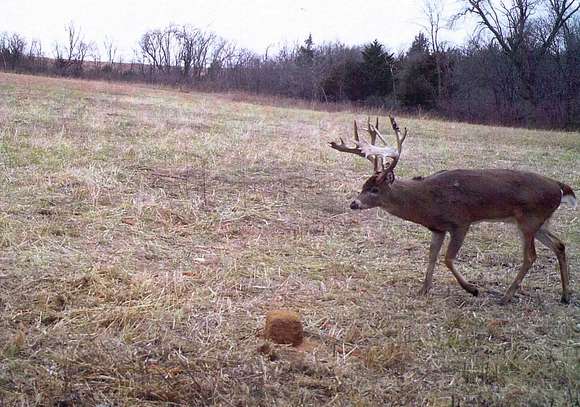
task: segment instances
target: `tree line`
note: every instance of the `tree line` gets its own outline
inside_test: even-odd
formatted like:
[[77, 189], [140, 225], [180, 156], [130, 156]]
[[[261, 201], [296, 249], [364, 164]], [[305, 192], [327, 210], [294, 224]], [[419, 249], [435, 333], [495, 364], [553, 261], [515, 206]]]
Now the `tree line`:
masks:
[[114, 42], [106, 37], [102, 44], [86, 41], [80, 29], [71, 23], [66, 26], [67, 42], [54, 44], [50, 50], [44, 50], [39, 40], [29, 41], [17, 33], [0, 33], [0, 69], [7, 71], [121, 81], [159, 83], [203, 90], [236, 90], [253, 93], [327, 102], [345, 102], [400, 111], [420, 111], [455, 120], [523, 126], [580, 129], [580, 35], [579, 0], [514, 0], [497, 3], [492, 0], [463, 0], [463, 9], [450, 20], [455, 23], [470, 14], [477, 18], [479, 29], [465, 44], [452, 46], [439, 40], [443, 17], [440, 5], [436, 0], [425, 0], [425, 28], [418, 32], [409, 48], [396, 54], [385, 44], [377, 39], [358, 46], [350, 46], [337, 42], [316, 43], [311, 35], [301, 44], [283, 46], [275, 52], [258, 53], [242, 48], [212, 32], [187, 25], [173, 25], [145, 31], [139, 39], [130, 60], [123, 60]]

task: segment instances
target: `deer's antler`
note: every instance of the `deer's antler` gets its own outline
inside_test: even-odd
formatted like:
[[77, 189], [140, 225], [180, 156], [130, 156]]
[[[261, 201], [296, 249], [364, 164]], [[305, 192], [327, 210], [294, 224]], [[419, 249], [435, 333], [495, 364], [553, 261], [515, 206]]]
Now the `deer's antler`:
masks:
[[404, 129], [404, 133], [402, 138], [400, 134], [400, 129], [394, 117], [389, 115], [389, 118], [397, 140], [397, 152], [396, 157], [392, 157], [392, 161], [389, 165], [384, 171], [393, 171], [397, 164], [399, 159], [402, 152], [402, 145], [405, 140], [407, 136], [408, 132], [407, 128]]
[[390, 158], [391, 162], [386, 169], [392, 171], [398, 161], [404, 139], [407, 133], [406, 128], [404, 138], [400, 138], [400, 131], [393, 117], [390, 117], [397, 139], [397, 149], [388, 146], [382, 147], [375, 145], [377, 138], [381, 140], [384, 144], [387, 144], [383, 136], [378, 129], [378, 118], [377, 116], [376, 125], [372, 125], [369, 117], [367, 130], [371, 140], [370, 143], [359, 137], [357, 124], [354, 120], [354, 141], [355, 147], [348, 147], [342, 138], [340, 138], [340, 144], [331, 141], [330, 146], [335, 149], [342, 152], [351, 153], [366, 158], [373, 162], [375, 172], [385, 171], [384, 162], [386, 158]]

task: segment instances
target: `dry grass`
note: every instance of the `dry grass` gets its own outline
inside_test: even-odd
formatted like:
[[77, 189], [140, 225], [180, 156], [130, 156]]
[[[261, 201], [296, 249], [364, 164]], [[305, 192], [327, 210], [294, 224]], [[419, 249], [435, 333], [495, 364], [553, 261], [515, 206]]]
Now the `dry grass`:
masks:
[[[471, 298], [440, 265], [432, 296], [416, 297], [422, 281], [429, 237], [427, 231], [374, 210], [361, 213], [348, 211], [348, 200], [362, 183], [369, 169], [366, 163], [332, 151], [325, 142], [350, 131], [353, 115], [257, 105], [220, 96], [183, 93], [145, 87], [0, 74], [0, 405], [116, 406], [193, 405], [370, 405], [579, 405], [580, 298], [575, 292], [571, 306], [559, 305], [560, 285], [554, 257], [541, 247], [538, 260], [513, 303], [502, 308], [491, 293]], [[472, 126], [400, 117], [399, 122], [412, 130], [398, 175], [410, 176], [453, 167], [505, 167], [534, 170], [566, 182], [580, 190], [580, 134]], [[458, 259], [463, 272], [485, 290], [504, 290], [518, 268], [520, 253], [515, 232], [509, 226], [485, 224], [474, 227]], [[264, 345], [259, 335], [267, 310], [283, 306], [301, 312], [310, 345], [298, 350]], [[553, 227], [568, 245], [573, 286], [577, 282], [580, 236], [576, 211], [560, 210]]]

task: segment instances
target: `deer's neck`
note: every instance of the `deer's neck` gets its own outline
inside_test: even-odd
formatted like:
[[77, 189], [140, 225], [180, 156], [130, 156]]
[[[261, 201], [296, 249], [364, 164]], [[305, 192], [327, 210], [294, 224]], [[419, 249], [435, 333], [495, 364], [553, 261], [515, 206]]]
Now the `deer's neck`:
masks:
[[426, 225], [430, 219], [425, 219], [425, 215], [428, 211], [424, 210], [428, 200], [425, 194], [421, 193], [420, 189], [416, 188], [416, 181], [396, 180], [392, 185], [389, 193], [384, 200], [381, 207], [394, 216], [417, 223]]

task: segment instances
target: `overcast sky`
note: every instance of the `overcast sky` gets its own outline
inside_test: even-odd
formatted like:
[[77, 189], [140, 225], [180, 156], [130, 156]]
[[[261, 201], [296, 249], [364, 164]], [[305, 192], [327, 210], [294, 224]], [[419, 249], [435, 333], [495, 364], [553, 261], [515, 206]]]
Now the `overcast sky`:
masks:
[[[188, 0], [151, 1], [147, 0], [94, 0], [0, 0], [0, 31], [16, 32], [22, 34], [28, 39], [38, 39], [42, 41], [44, 52], [51, 53], [55, 41], [65, 42], [65, 25], [71, 21], [82, 30], [85, 40], [94, 41], [101, 47], [106, 36], [113, 39], [126, 58], [130, 56], [140, 37], [146, 30], [163, 27], [170, 23], [181, 24], [190, 24], [196, 27], [209, 30], [243, 47], [262, 53], [269, 46], [277, 47], [284, 42], [291, 44], [297, 41], [302, 42], [311, 32], [315, 43], [338, 40], [349, 45], [359, 45], [377, 38], [393, 51], [406, 49], [424, 21], [422, 10], [423, 0], [364, 0], [359, 2], [338, 0], [255, 0], [237, 1], [215, 0], [210, 1]], [[454, 31], [445, 31], [442, 35], [443, 39], [460, 44], [471, 30], [466, 23]], [[452, 12], [458, 0], [444, 0], [446, 11]]]

